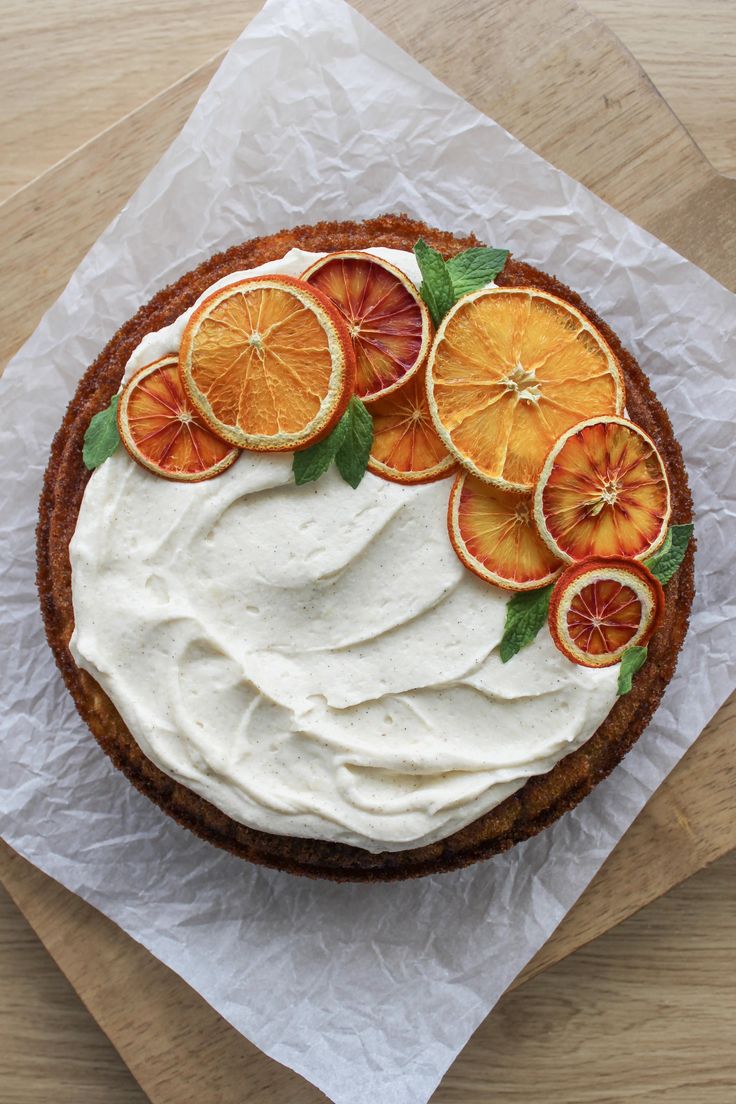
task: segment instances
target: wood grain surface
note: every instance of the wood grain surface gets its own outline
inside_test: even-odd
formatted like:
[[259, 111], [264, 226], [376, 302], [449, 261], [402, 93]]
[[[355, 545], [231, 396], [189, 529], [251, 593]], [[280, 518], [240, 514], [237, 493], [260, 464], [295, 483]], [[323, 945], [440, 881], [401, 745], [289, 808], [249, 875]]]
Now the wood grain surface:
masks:
[[[733, 1100], [734, 924], [726, 889], [735, 867], [730, 857], [620, 929], [506, 999], [461, 1056], [436, 1096], [436, 1101], [528, 1100], [541, 1080], [549, 1101], [656, 1100], [724, 1102]], [[464, 5], [469, 22], [484, 17], [507, 42], [495, 84], [478, 68], [461, 65], [474, 40], [447, 41], [448, 18], [458, 5], [437, 2], [418, 35], [415, 21], [383, 2], [357, 5], [442, 78], [533, 146], [734, 287], [735, 189], [710, 168], [635, 69], [595, 22], [569, 4], [555, 3], [553, 24], [514, 49], [505, 18], [516, 6], [506, 3]], [[321, 1096], [249, 1047], [192, 994], [145, 954], [136, 967], [127, 936], [4, 850], [3, 871], [16, 898], [156, 1102], [177, 1100], [317, 1101]], [[235, 35], [258, 4], [219, 5], [207, 28], [205, 55], [199, 7], [188, 0], [152, 5], [52, 2], [42, 26], [27, 6], [5, 0], [5, 27], [26, 50], [11, 51], [11, 76], [1, 102], [11, 109], [7, 189], [33, 155], [54, 159], [98, 128], [141, 102], [128, 97], [163, 87]], [[2, 308], [0, 361], [12, 353], [59, 291], [73, 267], [179, 127], [213, 68], [199, 70], [0, 207], [0, 275], [13, 291]], [[735, 845], [734, 706], [722, 713], [647, 809], [529, 973], [545, 967]], [[35, 965], [9, 967], [8, 1002], [0, 1016], [0, 1100], [21, 1100], [72, 1099], [140, 1100], [140, 1090], [116, 1075], [115, 1058], [95, 1029], [79, 1030], [79, 1045], [100, 1077], [75, 1064], [57, 1020], [18, 1011], [15, 994], [28, 992], [32, 970], [49, 980], [44, 953]], [[3, 942], [0, 966], [18, 962], [34, 946], [7, 907], [10, 952]], [[202, 1072], [181, 1080], [182, 1036], [196, 1027]], [[42, 1006], [51, 1012], [60, 992], [80, 1012], [56, 978]], [[659, 943], [644, 920], [664, 908]], [[31, 1070], [6, 1058], [15, 1051], [36, 1057]], [[687, 1046], [694, 1029], [683, 1009], [697, 1006], [698, 1040]], [[575, 88], [553, 76], [555, 71], [582, 77]], [[212, 1069], [228, 1073], [213, 1096]], [[83, 976], [93, 948], [95, 985]], [[622, 1046], [611, 1048], [606, 1024]], [[141, 1047], [142, 1032], [156, 1044]], [[554, 121], [564, 115], [564, 134]]]
[[[42, 7], [24, 0], [0, 0], [0, 40], [3, 46], [3, 64], [0, 69], [0, 201], [77, 148], [228, 46], [243, 28], [254, 5], [237, 0], [224, 0], [208, 5], [205, 22], [201, 0], [55, 0], [46, 0]], [[581, 0], [581, 7], [602, 18], [632, 52], [717, 170], [736, 176], [736, 4], [730, 0]], [[431, 0], [441, 14], [444, 6]]]
[[714, 167], [730, 177], [736, 177], [736, 5], [733, 0], [581, 0], [581, 6], [601, 18], [630, 50]]

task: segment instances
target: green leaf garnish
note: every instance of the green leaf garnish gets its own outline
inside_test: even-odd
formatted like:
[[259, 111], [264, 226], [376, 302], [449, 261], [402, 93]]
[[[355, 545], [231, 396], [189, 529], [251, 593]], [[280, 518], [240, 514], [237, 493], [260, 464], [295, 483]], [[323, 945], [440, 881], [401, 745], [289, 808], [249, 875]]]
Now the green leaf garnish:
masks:
[[490, 283], [500, 274], [509, 256], [508, 250], [485, 247], [473, 247], [458, 254], [446, 262], [440, 253], [420, 239], [413, 248], [422, 276], [422, 282], [419, 291], [429, 309], [435, 328], [459, 298]]
[[419, 239], [414, 247], [414, 253], [422, 275], [422, 283], [419, 290], [421, 297], [426, 303], [435, 326], [439, 324], [456, 300], [452, 280], [445, 261], [440, 253], [426, 244], [423, 239]]
[[335, 456], [336, 465], [343, 479], [356, 489], [365, 474], [373, 441], [373, 419], [361, 399], [353, 397], [344, 416], [348, 421], [346, 435]]
[[335, 458], [347, 435], [350, 420], [349, 407], [335, 427], [327, 437], [315, 444], [294, 454], [292, 467], [296, 484], [301, 485], [316, 480], [328, 470]]
[[551, 593], [554, 586], [550, 585], [541, 589], [516, 593], [507, 604], [504, 631], [500, 645], [500, 658], [504, 664], [534, 639], [547, 620]]
[[318, 479], [326, 472], [334, 461], [341, 475], [353, 488], [357, 487], [365, 473], [373, 440], [373, 424], [371, 416], [362, 401], [353, 396], [341, 419], [329, 435], [321, 441], [307, 448], [294, 453], [292, 468], [296, 484], [301, 485]]
[[633, 646], [624, 651], [620, 662], [617, 691], [618, 697], [631, 692], [633, 677], [647, 660], [648, 650], [646, 646]]
[[466, 250], [447, 261], [446, 266], [452, 282], [454, 296], [455, 300], [494, 281], [503, 269], [509, 256], [509, 250], [485, 247], [478, 247]]
[[667, 584], [679, 568], [685, 556], [694, 528], [692, 523], [671, 526], [661, 549], [644, 563], [663, 585]]
[[83, 462], [90, 471], [98, 467], [115, 452], [120, 442], [117, 420], [117, 411], [119, 395], [115, 394], [112, 398], [108, 407], [94, 415], [85, 433], [83, 447]]

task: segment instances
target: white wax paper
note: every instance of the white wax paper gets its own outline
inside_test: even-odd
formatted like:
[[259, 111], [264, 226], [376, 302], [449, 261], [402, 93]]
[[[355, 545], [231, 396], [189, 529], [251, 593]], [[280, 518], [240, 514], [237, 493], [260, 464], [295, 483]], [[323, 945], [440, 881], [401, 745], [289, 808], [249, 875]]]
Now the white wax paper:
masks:
[[[88, 255], [2, 378], [0, 402], [0, 513], [2, 621], [0, 720], [3, 735], [2, 830], [11, 846], [106, 914], [186, 980], [234, 1026], [274, 1058], [300, 1072], [339, 1104], [417, 1104], [426, 1100], [448, 1066], [521, 968], [547, 939], [655, 789], [727, 696], [735, 681], [733, 569], [736, 539], [733, 425], [736, 418], [736, 296], [544, 161], [445, 87], [340, 0], [272, 0], [234, 45], [179, 137]], [[613, 776], [551, 830], [504, 856], [459, 873], [399, 885], [353, 886], [315, 882], [252, 867], [201, 842], [166, 818], [115, 771], [81, 723], [61, 682], [43, 636], [34, 583], [34, 534], [38, 496], [50, 442], [80, 375], [118, 326], [155, 292], [217, 250], [257, 234], [323, 218], [361, 218], [396, 209], [511, 249], [579, 290], [635, 353], [668, 407], [688, 461], [698, 513], [698, 598], [680, 669], [651, 727]]]

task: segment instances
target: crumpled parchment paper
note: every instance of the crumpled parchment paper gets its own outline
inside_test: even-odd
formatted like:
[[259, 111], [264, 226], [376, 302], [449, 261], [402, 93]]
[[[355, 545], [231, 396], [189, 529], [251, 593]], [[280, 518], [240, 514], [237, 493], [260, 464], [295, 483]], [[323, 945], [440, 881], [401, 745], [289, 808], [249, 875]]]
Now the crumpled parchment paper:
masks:
[[[2, 378], [0, 402], [0, 514], [2, 622], [0, 689], [2, 832], [15, 849], [110, 917], [188, 982], [235, 1027], [270, 1055], [310, 1079], [338, 1104], [420, 1104], [520, 969], [547, 939], [655, 789], [729, 693], [735, 681], [733, 564], [736, 545], [736, 485], [733, 448], [736, 413], [736, 297], [467, 105], [340, 0], [271, 0], [229, 53], [177, 140], [89, 253]], [[455, 874], [391, 886], [331, 885], [258, 869], [221, 853], [176, 826], [115, 772], [74, 712], [44, 640], [34, 584], [34, 533], [38, 494], [50, 442], [80, 375], [118, 326], [157, 290], [217, 250], [260, 233], [323, 218], [359, 218], [395, 209], [511, 249], [577, 288], [634, 351], [669, 409], [688, 461], [698, 513], [698, 594], [690, 634], [675, 678], [651, 727], [616, 773], [576, 810], [539, 837], [490, 862]]]

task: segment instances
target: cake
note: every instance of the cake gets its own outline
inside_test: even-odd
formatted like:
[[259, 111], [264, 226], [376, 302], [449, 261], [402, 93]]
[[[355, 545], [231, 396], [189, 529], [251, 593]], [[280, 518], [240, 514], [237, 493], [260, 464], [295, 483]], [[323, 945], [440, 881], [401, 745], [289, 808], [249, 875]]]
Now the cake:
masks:
[[[268, 440], [219, 431], [207, 482], [171, 483], [140, 466], [121, 448], [91, 476], [82, 456], [91, 419], [106, 408], [125, 378], [166, 357], [181, 362], [192, 326], [176, 321], [219, 282], [252, 277], [254, 268], [300, 281], [326, 254], [366, 252], [418, 280], [413, 250], [419, 240], [446, 260], [483, 247], [474, 237], [459, 238], [402, 216], [388, 215], [361, 223], [320, 223], [252, 240], [213, 257], [158, 294], [116, 333], [83, 377], [54, 441], [41, 497], [38, 533], [38, 583], [47, 638], [76, 707], [105, 752], [133, 784], [180, 824], [241, 858], [291, 872], [336, 880], [393, 880], [452, 870], [491, 856], [540, 831], [576, 805], [616, 766], [646, 727], [672, 674], [686, 632], [693, 593], [692, 541], [663, 590], [647, 569], [623, 559], [621, 577], [641, 588], [653, 634], [637, 637], [649, 650], [627, 693], [619, 694], [619, 668], [570, 661], [571, 643], [544, 629], [512, 658], [498, 656], [510, 592], [539, 594], [564, 574], [570, 587], [555, 586], [549, 614], [565, 627], [564, 603], [598, 563], [576, 550], [586, 525], [545, 533], [545, 568], [510, 581], [462, 531], [487, 486], [489, 464], [505, 464], [496, 485], [517, 496], [525, 481], [523, 448], [503, 457], [476, 451], [442, 409], [441, 338], [452, 352], [449, 317], [437, 320], [437, 338], [416, 330], [412, 355], [436, 385], [430, 396], [444, 451], [427, 460], [419, 483], [373, 456], [355, 490], [333, 469], [306, 485], [293, 482], [292, 461], [336, 432], [357, 384], [341, 328], [332, 353], [343, 380], [325, 422], [290, 452], [268, 450]], [[666, 472], [667, 502], [649, 557], [661, 544], [666, 526], [687, 527], [692, 509], [686, 471], [668, 417], [638, 364], [605, 323], [564, 283], [509, 256], [491, 286], [524, 296], [528, 290], [579, 320], [586, 350], [593, 334], [615, 368], [605, 385], [622, 389], [607, 417], [589, 419], [594, 429], [640, 427]], [[548, 520], [564, 433], [535, 499], [537, 529]], [[521, 364], [509, 386], [534, 392]], [[408, 385], [398, 377], [383, 381], [386, 397]]]

